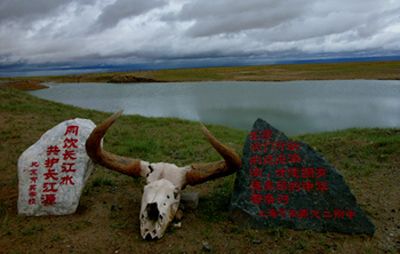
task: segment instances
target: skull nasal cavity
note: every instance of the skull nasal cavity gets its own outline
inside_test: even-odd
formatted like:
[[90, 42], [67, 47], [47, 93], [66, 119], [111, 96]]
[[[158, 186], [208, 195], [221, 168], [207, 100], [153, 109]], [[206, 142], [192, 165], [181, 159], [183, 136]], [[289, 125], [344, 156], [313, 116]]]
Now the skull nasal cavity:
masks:
[[146, 211], [147, 209], [148, 218], [153, 221], [157, 221], [160, 213], [159, 212], [157, 204], [157, 202], [153, 203], [147, 204]]

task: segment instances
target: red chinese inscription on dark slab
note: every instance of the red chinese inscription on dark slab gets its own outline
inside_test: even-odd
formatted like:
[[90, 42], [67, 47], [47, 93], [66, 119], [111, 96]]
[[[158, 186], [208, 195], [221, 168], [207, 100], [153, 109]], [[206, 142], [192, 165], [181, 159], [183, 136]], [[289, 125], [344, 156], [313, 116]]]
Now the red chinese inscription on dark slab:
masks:
[[258, 119], [247, 138], [243, 152], [242, 163], [242, 169], [238, 172], [231, 204], [230, 213], [231, 217], [235, 222], [244, 226], [250, 226], [258, 229], [282, 226], [299, 230], [307, 230], [311, 229], [320, 232], [371, 233], [376, 230], [373, 224], [357, 204], [355, 198], [338, 170], [326, 160], [321, 154], [317, 153], [306, 143], [292, 140], [263, 120]]

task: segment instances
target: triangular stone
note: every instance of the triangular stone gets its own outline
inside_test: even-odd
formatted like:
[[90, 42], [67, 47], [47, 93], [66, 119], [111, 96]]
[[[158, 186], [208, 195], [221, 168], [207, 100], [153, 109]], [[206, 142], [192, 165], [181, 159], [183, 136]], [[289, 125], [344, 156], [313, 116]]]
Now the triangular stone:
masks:
[[19, 196], [18, 201], [18, 213], [29, 216], [56, 215], [65, 215], [75, 213], [85, 184], [93, 169], [94, 165], [86, 153], [85, 142], [92, 131], [96, 126], [91, 120], [81, 119], [75, 119], [63, 122], [48, 131], [33, 145], [23, 152], [18, 161]]
[[245, 142], [242, 159], [243, 165], [237, 174], [230, 209], [230, 216], [233, 221], [241, 226], [262, 229], [281, 227], [285, 227], [298, 230], [314, 230], [320, 232], [362, 233], [372, 233], [377, 230], [370, 220], [357, 204], [355, 198], [339, 171], [320, 154], [314, 151], [307, 143], [291, 140], [283, 133], [273, 127], [263, 120], [259, 118], [254, 124], [252, 129]]

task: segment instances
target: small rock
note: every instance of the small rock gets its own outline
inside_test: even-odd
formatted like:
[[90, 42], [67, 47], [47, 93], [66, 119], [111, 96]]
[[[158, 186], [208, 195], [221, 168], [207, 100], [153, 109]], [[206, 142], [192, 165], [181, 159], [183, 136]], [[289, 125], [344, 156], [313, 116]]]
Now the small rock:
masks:
[[174, 228], [179, 229], [182, 227], [182, 223], [180, 221], [179, 223], [175, 223], [174, 226]]
[[181, 220], [184, 214], [184, 212], [180, 209], [179, 209], [176, 214], [175, 217], [176, 220], [179, 221]]
[[207, 252], [211, 252], [211, 246], [207, 243], [209, 242], [203, 241], [202, 240], [203, 250]]
[[181, 201], [183, 204], [185, 208], [191, 209], [193, 210], [197, 209], [199, 201], [199, 193], [182, 193]]
[[263, 242], [260, 240], [256, 239], [252, 241], [252, 244], [260, 244]]

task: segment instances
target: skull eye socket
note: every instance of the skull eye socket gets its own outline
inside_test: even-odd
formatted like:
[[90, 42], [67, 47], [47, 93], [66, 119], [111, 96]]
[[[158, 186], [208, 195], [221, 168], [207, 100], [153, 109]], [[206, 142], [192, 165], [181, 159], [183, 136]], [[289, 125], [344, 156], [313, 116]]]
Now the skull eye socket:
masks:
[[147, 174], [146, 177], [150, 177], [149, 176], [154, 170], [152, 166], [150, 165], [147, 167], [150, 169], [150, 173]]

